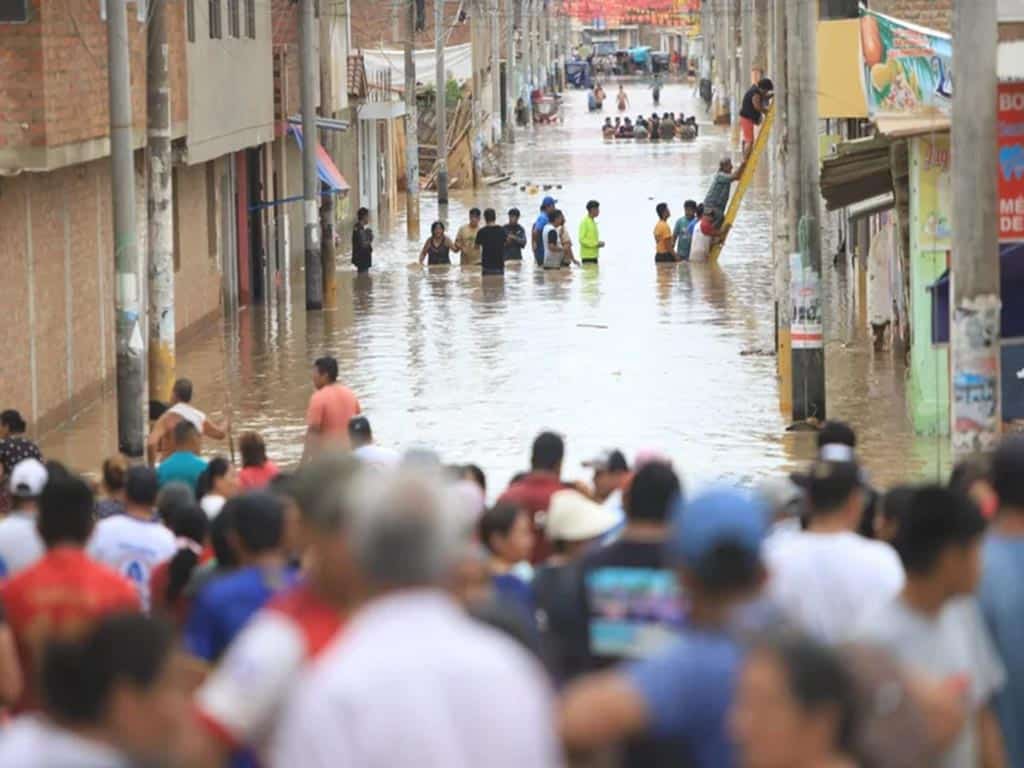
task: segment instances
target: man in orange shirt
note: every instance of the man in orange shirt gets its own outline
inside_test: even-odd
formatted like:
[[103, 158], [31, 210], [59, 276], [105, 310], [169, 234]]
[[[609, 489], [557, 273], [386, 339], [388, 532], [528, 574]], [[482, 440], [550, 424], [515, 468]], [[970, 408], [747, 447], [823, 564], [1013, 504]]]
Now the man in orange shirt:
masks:
[[0, 586], [0, 599], [14, 634], [26, 684], [15, 711], [36, 710], [40, 705], [36, 674], [43, 650], [48, 641], [76, 636], [101, 616], [114, 612], [140, 610], [138, 592], [130, 582], [113, 570], [90, 559], [84, 550], [93, 528], [94, 497], [86, 482], [51, 463], [48, 481], [40, 497], [36, 527], [48, 551], [41, 559]]
[[327, 356], [317, 359], [314, 363], [312, 380], [316, 390], [311, 397], [306, 417], [307, 429], [303, 460], [310, 458], [327, 446], [331, 446], [349, 448], [348, 425], [351, 418], [361, 413], [361, 406], [354, 392], [347, 387], [337, 382], [338, 374], [338, 364], [335, 358]]
[[659, 220], [654, 229], [654, 238], [656, 242], [656, 263], [671, 262], [676, 261], [673, 245], [672, 229], [668, 224], [668, 220], [671, 214], [667, 203], [661, 202], [656, 207], [656, 212]]

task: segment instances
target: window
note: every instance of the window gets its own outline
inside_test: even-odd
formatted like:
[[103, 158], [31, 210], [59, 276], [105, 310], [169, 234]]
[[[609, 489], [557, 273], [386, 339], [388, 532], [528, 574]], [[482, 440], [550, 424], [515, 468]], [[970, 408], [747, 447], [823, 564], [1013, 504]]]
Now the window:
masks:
[[27, 22], [29, 18], [28, 0], [0, 0], [0, 22], [18, 23]]
[[230, 37], [237, 38], [240, 36], [239, 3], [239, 0], [227, 0], [228, 8], [228, 33]]
[[256, 23], [255, 0], [245, 0], [246, 14], [246, 36], [251, 39], [256, 39]]
[[186, 0], [186, 14], [187, 36], [188, 42], [195, 42], [196, 38], [195, 29], [195, 0]]
[[209, 35], [210, 39], [219, 39], [223, 37], [222, 26], [221, 0], [208, 0], [209, 6]]

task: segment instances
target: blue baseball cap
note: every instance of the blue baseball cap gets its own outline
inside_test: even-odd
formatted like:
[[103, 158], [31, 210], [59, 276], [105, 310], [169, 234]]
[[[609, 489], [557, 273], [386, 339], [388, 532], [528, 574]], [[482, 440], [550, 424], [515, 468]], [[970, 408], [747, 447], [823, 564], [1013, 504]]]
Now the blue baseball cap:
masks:
[[558, 201], [554, 198], [550, 196], [545, 196], [542, 201], [541, 207], [545, 207], [555, 205]]
[[670, 556], [681, 565], [694, 568], [719, 545], [726, 543], [740, 547], [754, 556], [758, 555], [765, 536], [769, 514], [765, 503], [753, 494], [727, 486], [720, 486], [703, 491], [684, 504], [681, 496], [674, 502], [672, 531], [667, 544]]

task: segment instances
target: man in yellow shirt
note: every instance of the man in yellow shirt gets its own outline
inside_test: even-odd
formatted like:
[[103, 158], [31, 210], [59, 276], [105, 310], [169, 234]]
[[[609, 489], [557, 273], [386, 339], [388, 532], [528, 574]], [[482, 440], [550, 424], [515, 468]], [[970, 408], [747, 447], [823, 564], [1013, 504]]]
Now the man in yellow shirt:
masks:
[[600, 239], [596, 219], [600, 212], [599, 201], [591, 200], [586, 204], [587, 215], [580, 223], [578, 233], [580, 248], [580, 259], [582, 264], [597, 264], [600, 250], [605, 244]]
[[481, 248], [476, 243], [476, 238], [480, 225], [481, 213], [479, 209], [474, 207], [469, 210], [469, 223], [459, 228], [453, 245], [452, 250], [460, 254], [460, 265], [479, 267], [481, 263]]
[[655, 207], [659, 220], [654, 229], [654, 236], [656, 243], [656, 263], [668, 263], [675, 262], [676, 258], [673, 247], [673, 240], [672, 229], [667, 222], [671, 215], [667, 203], [662, 202]]

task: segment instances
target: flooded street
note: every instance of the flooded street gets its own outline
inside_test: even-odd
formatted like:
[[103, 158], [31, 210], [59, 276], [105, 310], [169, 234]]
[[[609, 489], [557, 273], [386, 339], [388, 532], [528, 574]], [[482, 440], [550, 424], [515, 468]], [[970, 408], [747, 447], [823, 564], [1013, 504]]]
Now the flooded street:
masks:
[[[813, 435], [786, 433], [787, 416], [779, 412], [775, 358], [761, 353], [773, 348], [773, 299], [767, 167], [762, 166], [718, 265], [654, 265], [653, 231], [656, 202], [668, 201], [675, 220], [687, 198], [702, 199], [720, 157], [730, 149], [728, 130], [704, 126], [698, 142], [604, 142], [598, 129], [606, 114], [587, 115], [584, 92], [572, 91], [566, 96], [565, 125], [541, 127], [505, 150], [504, 164], [515, 182], [477, 190], [453, 190], [449, 214], [451, 235], [473, 206], [497, 208], [501, 223], [509, 206], [518, 206], [529, 225], [545, 193], [557, 197], [574, 236], [588, 198], [601, 201], [600, 231], [607, 244], [600, 267], [543, 273], [528, 259], [501, 278], [482, 279], [478, 269], [422, 268], [415, 263], [421, 243], [406, 242], [404, 219], [379, 225], [371, 275], [357, 278], [347, 256], [348, 232], [340, 264], [338, 310], [308, 315], [303, 309], [301, 275], [287, 303], [244, 309], [220, 334], [212, 327], [178, 349], [178, 373], [194, 379], [197, 405], [217, 416], [231, 409], [234, 435], [252, 428], [265, 434], [271, 458], [287, 466], [301, 455], [312, 359], [328, 353], [339, 359], [342, 380], [355, 389], [381, 443], [399, 448], [425, 444], [440, 449], [445, 462], [479, 462], [495, 490], [526, 465], [530, 441], [539, 430], [550, 427], [567, 435], [566, 478], [586, 477], [579, 462], [601, 447], [660, 448], [673, 457], [691, 485], [717, 477], [751, 481], [811, 456]], [[847, 269], [842, 263], [828, 275], [828, 391], [830, 416], [851, 421], [862, 435], [860, 453], [875, 480], [883, 485], [912, 476], [934, 476], [947, 460], [946, 440], [914, 438], [906, 414], [902, 356], [872, 353]], [[91, 472], [117, 447], [113, 392], [73, 422], [41, 439], [45, 454]], [[690, 88], [674, 84], [663, 90], [660, 111], [696, 111]], [[649, 91], [638, 84], [631, 87], [632, 113], [652, 111]], [[437, 211], [436, 198], [422, 196], [421, 234], [425, 238]], [[207, 442], [208, 451], [228, 448]], [[519, 188], [538, 184], [534, 194]]]

